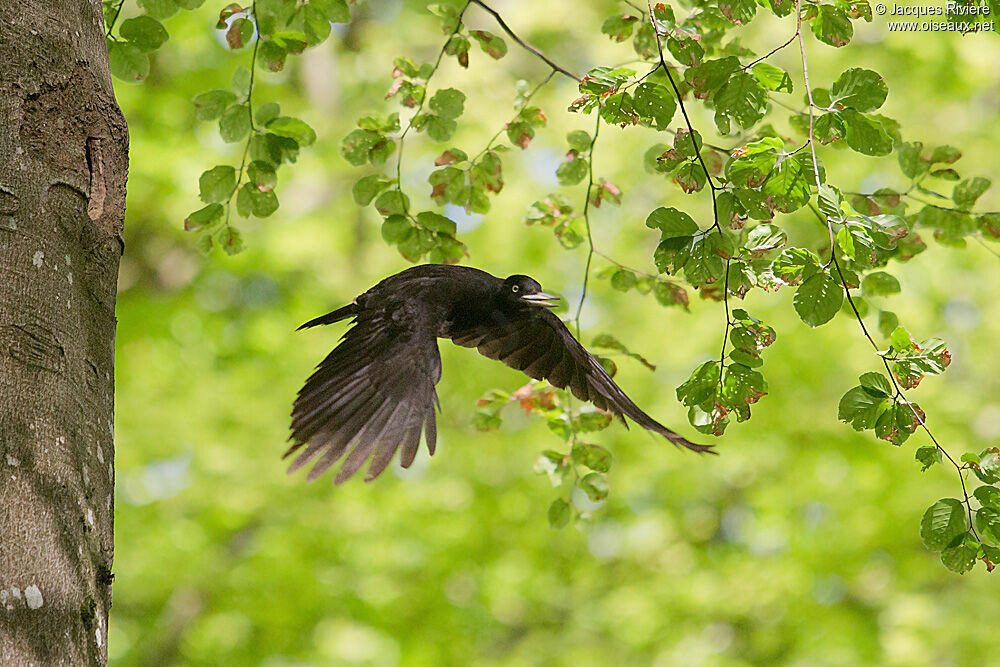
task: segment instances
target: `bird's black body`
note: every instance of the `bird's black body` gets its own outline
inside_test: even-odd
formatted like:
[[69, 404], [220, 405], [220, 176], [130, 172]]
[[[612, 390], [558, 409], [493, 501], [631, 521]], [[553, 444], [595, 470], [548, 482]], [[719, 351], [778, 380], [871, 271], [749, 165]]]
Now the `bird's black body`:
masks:
[[694, 451], [711, 451], [707, 446], [695, 445], [652, 419], [635, 405], [549, 308], [556, 297], [543, 293], [537, 281], [517, 274], [505, 280], [475, 268], [434, 264], [417, 266], [388, 277], [344, 307], [303, 324], [302, 329], [354, 317], [354, 324], [301, 389], [292, 411], [292, 446], [285, 455], [298, 454], [288, 472], [293, 472], [318, 457], [307, 478], [313, 479], [327, 470], [350, 449], [336, 479], [337, 484], [351, 476], [372, 456], [366, 480], [381, 474], [401, 447], [401, 464], [407, 468], [414, 460], [422, 431], [430, 454], [434, 453], [436, 441], [435, 407], [438, 403], [435, 387], [441, 376], [441, 362], [436, 338], [449, 338], [458, 345], [477, 348], [480, 353], [560, 388], [569, 387], [574, 395], [622, 418], [628, 417], [640, 425]]

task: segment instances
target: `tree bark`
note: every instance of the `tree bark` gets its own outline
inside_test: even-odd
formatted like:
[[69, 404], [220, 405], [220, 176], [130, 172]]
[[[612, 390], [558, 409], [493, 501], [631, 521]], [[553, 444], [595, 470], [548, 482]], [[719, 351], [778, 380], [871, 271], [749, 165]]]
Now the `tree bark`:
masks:
[[128, 142], [126, 125], [113, 95], [100, 0], [0, 0], [0, 415], [0, 665], [106, 664], [113, 547], [113, 376], [116, 281], [122, 246]]

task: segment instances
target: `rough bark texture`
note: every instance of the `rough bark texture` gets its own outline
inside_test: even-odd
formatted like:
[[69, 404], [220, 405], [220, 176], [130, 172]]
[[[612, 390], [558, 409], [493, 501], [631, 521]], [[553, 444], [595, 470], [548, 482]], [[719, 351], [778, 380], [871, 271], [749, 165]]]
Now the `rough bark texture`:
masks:
[[127, 166], [127, 128], [112, 92], [100, 0], [0, 0], [0, 493], [0, 665], [106, 664], [113, 547], [113, 373], [116, 279], [122, 242]]

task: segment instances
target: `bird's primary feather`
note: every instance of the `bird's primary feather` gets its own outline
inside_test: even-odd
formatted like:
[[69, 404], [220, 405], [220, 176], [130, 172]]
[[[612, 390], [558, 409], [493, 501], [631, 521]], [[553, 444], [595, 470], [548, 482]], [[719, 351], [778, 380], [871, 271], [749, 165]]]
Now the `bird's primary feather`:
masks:
[[559, 388], [568, 388], [579, 399], [666, 437], [669, 441], [697, 452], [712, 452], [708, 446], [694, 444], [653, 419], [628, 398], [592, 355], [575, 339], [562, 321], [549, 309], [538, 305], [549, 298], [532, 279], [517, 275], [504, 280], [470, 267], [423, 265], [392, 275], [345, 306], [308, 322], [299, 329], [355, 318], [338, 346], [323, 360], [301, 389], [292, 409], [292, 444], [285, 456], [295, 455], [290, 473], [316, 460], [307, 477], [313, 480], [344, 458], [335, 480], [338, 485], [353, 475], [370, 459], [366, 480], [372, 480], [385, 470], [399, 449], [403, 468], [413, 463], [422, 433], [430, 454], [436, 447], [435, 387], [441, 376], [441, 362], [436, 338], [448, 338], [460, 346], [475, 348], [482, 354]]

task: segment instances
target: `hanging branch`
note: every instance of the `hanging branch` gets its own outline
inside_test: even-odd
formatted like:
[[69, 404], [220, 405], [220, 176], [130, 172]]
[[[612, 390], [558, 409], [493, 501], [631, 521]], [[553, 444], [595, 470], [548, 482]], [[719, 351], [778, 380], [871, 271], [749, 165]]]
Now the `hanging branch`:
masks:
[[[892, 384], [895, 393], [894, 398], [909, 407], [911, 413], [928, 436], [935, 447], [955, 468], [961, 484], [965, 506], [967, 510], [972, 534], [979, 539], [974, 526], [972, 509], [963, 474], [963, 468], [944, 448], [929, 429], [921, 410], [916, 409], [913, 403], [907, 399], [891, 368], [888, 360], [870, 334], [855, 303], [846, 280], [836, 256], [836, 248], [832, 223], [829, 216], [825, 216], [810, 203], [813, 212], [828, 228], [830, 243], [830, 257], [824, 268], [828, 267], [831, 263], [836, 270], [845, 295], [863, 334], [873, 347], [881, 360]], [[817, 193], [821, 191], [818, 161], [815, 148], [814, 125], [814, 103], [808, 73], [808, 65], [801, 28], [802, 24], [801, 0], [796, 0], [797, 24], [796, 34], [800, 50], [804, 82], [809, 103], [809, 135], [807, 141], [810, 149]]]

